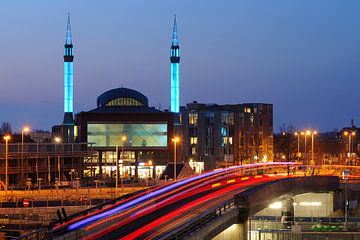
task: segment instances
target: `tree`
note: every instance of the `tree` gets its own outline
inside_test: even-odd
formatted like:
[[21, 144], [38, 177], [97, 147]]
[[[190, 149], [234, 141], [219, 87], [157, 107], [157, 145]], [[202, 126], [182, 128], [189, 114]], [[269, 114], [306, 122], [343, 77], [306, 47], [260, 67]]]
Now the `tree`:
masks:
[[287, 127], [284, 123], [280, 128], [280, 133], [275, 135], [274, 136], [275, 149], [276, 153], [279, 153], [283, 155], [287, 161], [290, 161], [296, 158], [297, 146], [297, 140], [295, 136], [294, 135], [295, 131], [295, 127], [291, 124], [287, 125]]
[[10, 123], [6, 121], [4, 122], [3, 122], [0, 128], [0, 135], [12, 134], [12, 128]]

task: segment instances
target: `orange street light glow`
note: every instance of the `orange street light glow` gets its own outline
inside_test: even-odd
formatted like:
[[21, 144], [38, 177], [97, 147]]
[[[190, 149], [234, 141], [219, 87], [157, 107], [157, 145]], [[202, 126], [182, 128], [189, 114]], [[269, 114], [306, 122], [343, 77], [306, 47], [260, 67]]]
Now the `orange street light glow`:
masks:
[[11, 136], [10, 135], [6, 135], [2, 138], [6, 141], [7, 141], [11, 139]]

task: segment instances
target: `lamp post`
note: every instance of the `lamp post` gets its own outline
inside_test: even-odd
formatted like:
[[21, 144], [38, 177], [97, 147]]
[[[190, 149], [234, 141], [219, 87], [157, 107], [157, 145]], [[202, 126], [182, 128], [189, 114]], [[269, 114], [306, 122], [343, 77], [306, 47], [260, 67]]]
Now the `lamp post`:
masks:
[[305, 162], [304, 160], [305, 164], [309, 165], [307, 164], [309, 164], [308, 158], [307, 147], [307, 136], [310, 136], [311, 135], [311, 131], [309, 130], [304, 131], [306, 132], [301, 132], [301, 135], [304, 135], [304, 148]]
[[173, 143], [174, 141], [174, 182], [177, 178], [176, 165], [177, 164], [176, 162], [177, 152], [176, 154], [176, 149], [177, 141], [178, 143], [180, 139], [178, 138], [180, 137], [174, 137], [175, 138], [172, 138]]
[[[60, 156], [58, 153], [57, 160], [58, 176], [59, 177], [58, 182], [59, 185], [61, 185], [61, 169]], [[57, 147], [57, 144], [61, 143], [61, 139], [60, 137], [56, 137], [54, 138], [55, 144], [55, 152], [57, 152], [56, 145]]]
[[21, 181], [23, 181], [24, 177], [24, 156], [23, 158], [24, 152], [24, 134], [29, 132], [30, 130], [30, 128], [26, 126], [25, 125], [22, 129], [21, 136]]
[[152, 160], [150, 160], [148, 161], [149, 171], [149, 177], [152, 178], [153, 176], [152, 177], [153, 173], [152, 175], [153, 171], [152, 173], [153, 168], [151, 167], [153, 167], [153, 163]]
[[301, 131], [303, 132], [299, 133], [304, 136], [304, 158], [303, 163], [306, 165], [307, 164], [306, 159], [306, 132]]
[[[116, 177], [115, 181], [116, 181], [115, 186], [116, 198], [118, 194], [118, 181], [120, 173], [119, 168], [118, 150], [118, 145], [116, 145]], [[127, 140], [127, 136], [125, 135], [124, 134], [121, 138], [122, 143], [121, 160], [122, 166], [124, 162], [123, 160], [124, 156], [124, 147], [125, 143]], [[121, 188], [123, 191], [123, 181], [122, 176], [120, 176], [121, 182]]]
[[121, 156], [122, 154], [121, 161], [122, 159], [122, 164], [121, 169], [122, 167], [122, 172], [120, 176], [121, 184], [121, 189], [123, 192], [123, 175], [122, 177], [123, 172], [124, 158], [124, 147], [127, 140], [127, 136], [125, 135], [123, 135], [121, 139], [122, 141], [122, 152]]
[[2, 138], [5, 140], [5, 187], [6, 193], [7, 195], [8, 183], [8, 142], [11, 138], [11, 136], [10, 135], [6, 135]]
[[312, 154], [311, 159], [313, 164], [314, 163], [315, 165], [314, 154], [314, 135], [318, 134], [317, 133], [317, 131], [313, 131], [311, 132], [312, 146]]
[[300, 137], [301, 133], [295, 132], [294, 135], [297, 136], [297, 157], [299, 163], [300, 160]]
[[352, 136], [355, 136], [356, 135], [356, 131], [350, 131], [352, 132], [346, 131], [345, 130], [344, 135], [349, 137], [349, 141], [348, 154], [348, 162], [349, 164], [351, 160], [352, 148]]
[[118, 151], [118, 145], [116, 145], [116, 170], [115, 185], [115, 197], [119, 196], [118, 195], [118, 183], [119, 167]]

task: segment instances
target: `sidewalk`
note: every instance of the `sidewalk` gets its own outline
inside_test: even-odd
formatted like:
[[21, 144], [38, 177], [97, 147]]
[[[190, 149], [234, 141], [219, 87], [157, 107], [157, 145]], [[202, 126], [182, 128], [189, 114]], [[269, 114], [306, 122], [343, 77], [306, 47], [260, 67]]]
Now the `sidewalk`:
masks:
[[[57, 189], [59, 190], [53, 189], [31, 190], [12, 190], [4, 191], [0, 191], [0, 202], [16, 202], [21, 201], [25, 198], [31, 201], [43, 201], [64, 200], [68, 200], [83, 201], [89, 199], [95, 198], [99, 198], [110, 199], [115, 197], [115, 188], [103, 187], [105, 188], [83, 188], [75, 189], [71, 188]], [[118, 196], [130, 193], [134, 191], [145, 189], [145, 187], [124, 187], [123, 189], [119, 188], [118, 191]]]

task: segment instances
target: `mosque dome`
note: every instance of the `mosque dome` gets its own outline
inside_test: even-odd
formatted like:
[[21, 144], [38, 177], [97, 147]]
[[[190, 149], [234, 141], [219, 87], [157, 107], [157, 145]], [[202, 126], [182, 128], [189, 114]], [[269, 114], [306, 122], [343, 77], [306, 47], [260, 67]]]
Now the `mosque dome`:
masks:
[[97, 107], [148, 107], [148, 100], [146, 96], [139, 92], [135, 90], [127, 88], [115, 88], [117, 89], [112, 89], [107, 91], [100, 95], [97, 99]]

